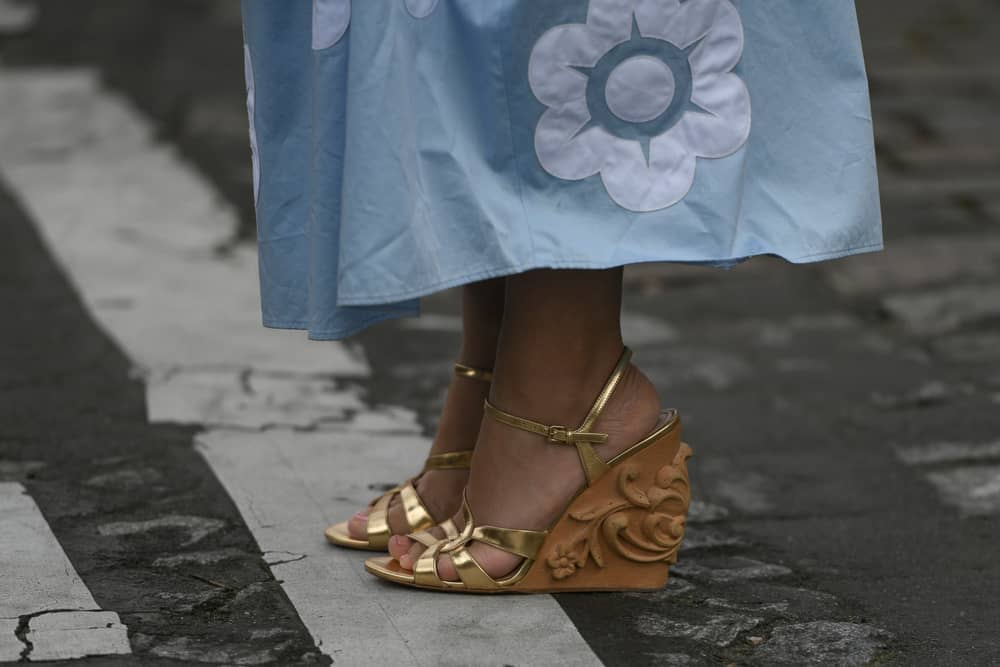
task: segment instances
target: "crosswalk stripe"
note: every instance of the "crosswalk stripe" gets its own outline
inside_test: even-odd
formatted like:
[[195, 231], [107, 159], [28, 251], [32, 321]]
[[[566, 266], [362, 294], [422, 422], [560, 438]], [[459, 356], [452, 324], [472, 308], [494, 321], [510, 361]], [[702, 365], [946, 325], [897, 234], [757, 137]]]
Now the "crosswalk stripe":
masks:
[[17, 191], [44, 238], [73, 281], [94, 318], [136, 363], [154, 378], [178, 369], [248, 369], [313, 374], [335, 371], [344, 374], [363, 374], [366, 366], [343, 345], [314, 346], [298, 334], [279, 335], [261, 328], [255, 249], [244, 244], [221, 256], [217, 248], [233, 239], [237, 226], [236, 214], [171, 147], [156, 143], [154, 127], [118, 96], [101, 90], [98, 73], [90, 70], [17, 69], [0, 73], [0, 168]]
[[56, 257], [66, 268], [93, 315], [147, 377], [150, 420], [208, 424], [217, 427], [200, 437], [202, 452], [238, 506], [272, 569], [321, 649], [342, 664], [369, 664], [373, 661], [416, 665], [477, 663], [579, 665], [600, 664], [560, 606], [549, 595], [514, 600], [425, 595], [382, 585], [361, 572], [360, 555], [332, 549], [322, 542], [322, 528], [331, 518], [349, 515], [372, 495], [369, 483], [395, 482], [417, 469], [428, 442], [418, 436], [414, 416], [399, 410], [374, 412], [365, 407], [357, 392], [330, 378], [359, 378], [369, 373], [365, 361], [343, 344], [309, 344], [301, 335], [266, 332], [260, 326], [254, 248], [242, 244], [221, 256], [212, 248], [233, 238], [235, 214], [172, 149], [156, 144], [149, 123], [119, 98], [102, 90], [94, 72], [86, 70], [0, 70], [0, 171], [19, 193]]
[[34, 661], [66, 659], [102, 655], [131, 653], [126, 629], [115, 612], [101, 610], [65, 554], [37, 506], [20, 483], [0, 483], [0, 542], [4, 545], [0, 553], [0, 651], [0, 661], [15, 661], [24, 658]]
[[339, 429], [313, 433], [274, 430], [252, 433], [218, 430], [198, 437], [204, 454], [229, 491], [264, 551], [272, 551], [282, 564], [271, 566], [308, 627], [320, 629], [314, 635], [321, 649], [341, 664], [464, 665], [488, 663], [518, 665], [599, 665], [559, 605], [549, 596], [518, 597], [466, 596], [423, 594], [377, 583], [362, 570], [365, 554], [328, 547], [317, 527], [350, 515], [373, 495], [366, 483], [377, 464], [381, 480], [399, 480], [418, 468], [427, 443], [420, 435], [398, 435], [390, 419], [368, 432], [363, 421]]

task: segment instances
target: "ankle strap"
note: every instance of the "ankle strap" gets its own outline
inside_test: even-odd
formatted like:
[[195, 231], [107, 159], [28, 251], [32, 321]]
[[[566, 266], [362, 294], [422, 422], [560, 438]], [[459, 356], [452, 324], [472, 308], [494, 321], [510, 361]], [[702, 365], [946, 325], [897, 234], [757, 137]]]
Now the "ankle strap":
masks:
[[569, 429], [563, 426], [543, 424], [511, 414], [496, 407], [487, 399], [484, 405], [485, 414], [503, 424], [545, 437], [549, 443], [576, 445], [589, 486], [608, 468], [607, 464], [596, 455], [591, 445], [605, 443], [609, 435], [591, 431], [623, 377], [631, 358], [631, 350], [625, 347], [615, 368], [593, 404], [583, 422], [576, 429]]
[[429, 455], [425, 462], [424, 470], [466, 470], [470, 469], [473, 450], [461, 450], [459, 451]]
[[555, 443], [575, 444], [579, 442], [602, 444], [608, 440], [608, 434], [587, 432], [580, 430], [571, 430], [563, 426], [551, 426], [513, 415], [497, 408], [487, 400], [484, 405], [485, 413], [497, 421], [516, 428], [543, 436], [550, 442]]
[[632, 353], [629, 347], [625, 347], [612, 373], [596, 399], [586, 417], [577, 430], [584, 430], [592, 428], [600, 416], [624, 375], [631, 361]]
[[458, 376], [489, 383], [492, 382], [493, 376], [492, 371], [477, 368], [458, 363], [454, 363], [454, 373]]

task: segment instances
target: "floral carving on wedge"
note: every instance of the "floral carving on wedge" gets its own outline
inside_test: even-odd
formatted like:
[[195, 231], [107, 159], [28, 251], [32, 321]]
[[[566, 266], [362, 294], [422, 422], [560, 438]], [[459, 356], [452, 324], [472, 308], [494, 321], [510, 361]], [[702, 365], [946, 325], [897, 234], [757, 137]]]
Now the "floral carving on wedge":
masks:
[[572, 551], [564, 545], [558, 545], [547, 560], [547, 564], [553, 570], [552, 575], [555, 579], [559, 580], [567, 578], [576, 572], [577, 568], [583, 565], [576, 553]]
[[610, 549], [621, 557], [634, 562], [645, 563], [662, 562], [675, 563], [684, 534], [686, 517], [691, 497], [686, 461], [693, 451], [685, 444], [681, 444], [673, 462], [659, 469], [651, 486], [644, 491], [636, 485], [641, 469], [636, 465], [624, 465], [618, 476], [617, 487], [619, 497], [597, 506], [573, 512], [568, 516], [583, 524], [574, 538], [557, 544], [546, 560], [554, 579], [561, 580], [568, 578], [587, 565], [591, 558], [597, 567], [605, 567], [605, 550]]

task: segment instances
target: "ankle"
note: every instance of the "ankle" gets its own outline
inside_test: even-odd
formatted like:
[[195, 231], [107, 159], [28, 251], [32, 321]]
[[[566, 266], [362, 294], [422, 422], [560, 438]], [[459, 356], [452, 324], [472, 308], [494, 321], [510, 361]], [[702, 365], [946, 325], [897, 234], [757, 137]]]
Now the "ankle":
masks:
[[628, 446], [653, 431], [659, 421], [662, 410], [662, 404], [658, 391], [646, 375], [634, 365], [630, 365], [623, 377], [616, 392], [612, 396], [607, 407], [595, 424], [596, 431], [610, 434], [608, 443], [596, 446], [595, 451], [606, 460], [621, 451], [623, 446]]
[[489, 392], [490, 386], [487, 382], [467, 377], [453, 376], [449, 386], [435, 437], [431, 449], [432, 454], [467, 450], [473, 448], [477, 437], [483, 414], [483, 403]]
[[519, 416], [550, 424], [560, 424], [570, 427], [576, 426], [584, 419], [620, 358], [622, 347], [620, 342], [605, 344], [578, 354], [572, 352], [540, 358], [536, 355], [515, 356], [501, 367], [490, 393], [490, 399], [496, 406]]

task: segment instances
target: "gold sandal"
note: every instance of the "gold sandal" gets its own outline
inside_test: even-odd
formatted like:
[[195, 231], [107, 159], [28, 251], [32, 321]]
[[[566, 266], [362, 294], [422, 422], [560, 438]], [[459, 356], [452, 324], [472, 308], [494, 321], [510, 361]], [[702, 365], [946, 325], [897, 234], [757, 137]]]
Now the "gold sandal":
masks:
[[[328, 527], [325, 532], [326, 540], [338, 546], [363, 550], [386, 551], [392, 534], [388, 524], [388, 509], [394, 496], [399, 495], [404, 509], [409, 532], [418, 531], [437, 525], [415, 488], [415, 483], [424, 472], [431, 470], [469, 470], [473, 449], [432, 455], [427, 458], [421, 472], [406, 482], [385, 492], [371, 503], [367, 521], [367, 540], [351, 537], [347, 520]], [[492, 381], [492, 372], [457, 363], [453, 366], [455, 375], [488, 383]], [[448, 535], [457, 536], [458, 532], [453, 522], [449, 519], [440, 526]]]
[[[608, 435], [590, 432], [627, 369], [631, 354], [627, 348], [583, 423], [576, 429], [545, 425], [506, 413], [486, 401], [486, 414], [502, 423], [546, 437], [547, 443], [576, 446], [588, 484], [570, 501], [561, 516], [545, 531], [520, 530], [477, 524], [467, 499], [462, 500], [466, 526], [456, 538], [437, 539], [423, 531], [410, 536], [428, 547], [410, 573], [390, 557], [369, 558], [365, 568], [377, 577], [412, 587], [455, 592], [482, 593], [545, 593], [590, 591], [660, 590], [667, 582], [669, 566], [676, 562], [691, 496], [686, 463], [692, 451], [680, 438], [680, 419], [675, 410], [666, 411], [653, 432], [608, 462], [599, 459], [591, 445], [606, 442]], [[492, 579], [467, 551], [471, 542], [482, 542], [525, 559], [516, 569], [502, 579]], [[444, 553], [451, 557], [461, 581], [443, 581], [437, 573], [438, 557]]]

